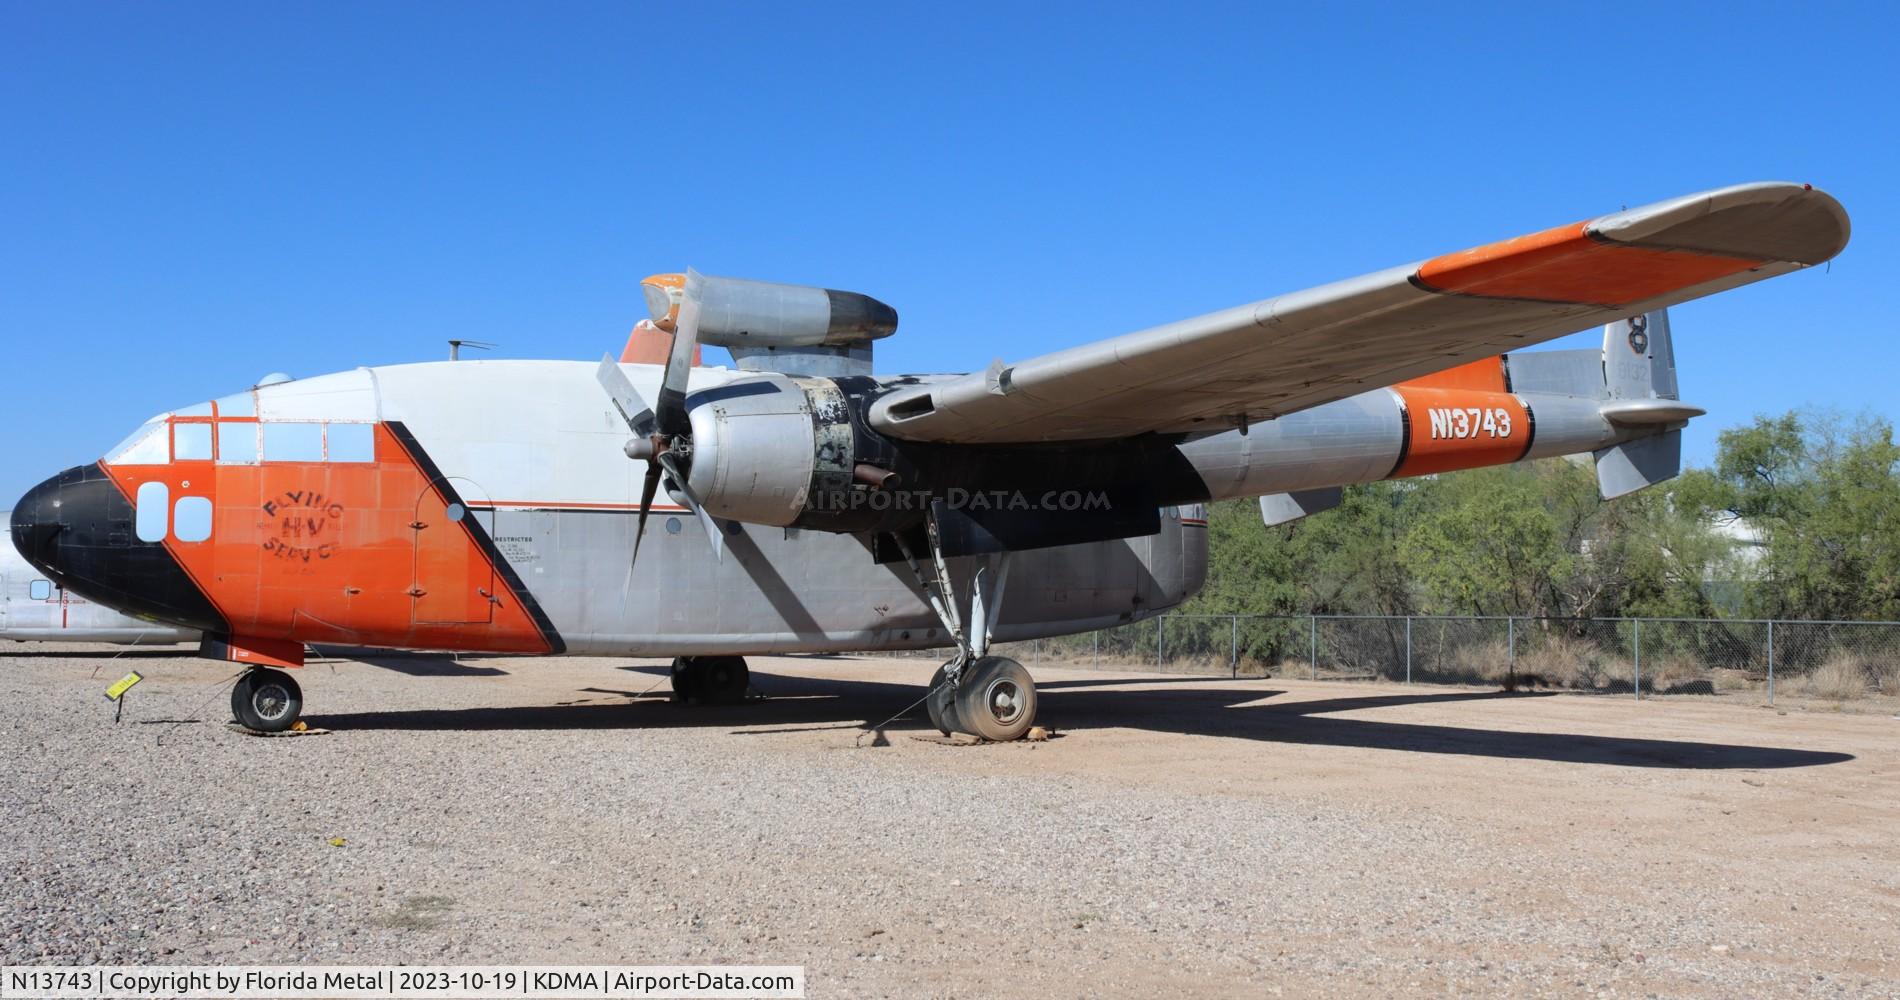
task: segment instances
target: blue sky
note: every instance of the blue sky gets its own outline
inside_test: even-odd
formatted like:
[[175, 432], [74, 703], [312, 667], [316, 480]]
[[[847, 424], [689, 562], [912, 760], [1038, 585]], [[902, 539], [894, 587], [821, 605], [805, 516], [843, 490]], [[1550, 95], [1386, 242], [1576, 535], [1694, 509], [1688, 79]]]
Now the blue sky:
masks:
[[643, 308], [638, 278], [681, 268], [867, 291], [901, 310], [902, 331], [878, 347], [881, 371], [968, 370], [1695, 190], [1762, 178], [1812, 182], [1841, 198], [1855, 219], [1855, 240], [1834, 265], [1687, 305], [1674, 312], [1683, 393], [1712, 412], [1689, 431], [1688, 458], [1706, 462], [1720, 427], [1801, 405], [1896, 416], [1896, 222], [1900, 220], [1900, 73], [1889, 50], [1900, 17], [1882, 5], [1606, 5], [1560, 14], [1537, 5], [1270, 8], [1276, 5], [684, 5], [18, 4], [0, 5], [0, 322], [9, 374], [0, 443], [0, 506], [57, 469], [93, 459], [151, 413], [232, 392], [277, 369], [298, 375], [440, 357], [450, 336], [499, 342], [495, 357], [593, 358], [618, 347]]

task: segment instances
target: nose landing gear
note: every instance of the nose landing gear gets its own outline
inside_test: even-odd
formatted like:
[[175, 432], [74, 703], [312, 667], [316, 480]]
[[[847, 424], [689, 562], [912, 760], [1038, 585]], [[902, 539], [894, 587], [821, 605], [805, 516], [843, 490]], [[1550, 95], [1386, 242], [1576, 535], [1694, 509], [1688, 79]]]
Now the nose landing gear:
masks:
[[231, 697], [232, 711], [237, 721], [245, 727], [260, 732], [272, 733], [287, 731], [298, 721], [303, 705], [300, 687], [289, 674], [275, 669], [258, 667], [247, 670], [234, 685]]

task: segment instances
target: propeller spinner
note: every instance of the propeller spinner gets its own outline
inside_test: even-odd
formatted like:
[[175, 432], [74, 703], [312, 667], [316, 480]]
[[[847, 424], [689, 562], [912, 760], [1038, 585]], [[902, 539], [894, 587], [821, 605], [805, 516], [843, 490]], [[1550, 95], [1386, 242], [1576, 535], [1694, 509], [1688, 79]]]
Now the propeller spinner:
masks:
[[662, 474], [670, 476], [679, 494], [702, 523], [717, 559], [722, 551], [721, 529], [693, 493], [687, 475], [692, 455], [691, 424], [685, 398], [698, 331], [702, 286], [702, 276], [688, 268], [676, 304], [667, 296], [649, 297], [656, 324], [673, 332], [673, 342], [667, 359], [656, 404], [649, 408], [612, 355], [604, 355], [596, 376], [634, 436], [623, 448], [629, 458], [647, 462], [632, 557], [635, 561]]

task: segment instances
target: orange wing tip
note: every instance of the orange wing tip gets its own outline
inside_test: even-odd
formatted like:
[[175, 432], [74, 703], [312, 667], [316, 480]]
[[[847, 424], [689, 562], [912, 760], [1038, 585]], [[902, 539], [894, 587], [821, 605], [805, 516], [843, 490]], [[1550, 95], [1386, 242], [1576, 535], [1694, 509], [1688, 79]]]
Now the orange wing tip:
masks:
[[1588, 222], [1578, 222], [1441, 256], [1420, 265], [1415, 280], [1435, 291], [1505, 297], [1556, 299], [1566, 301], [1543, 271], [1588, 247]]
[[1430, 259], [1417, 269], [1412, 281], [1426, 290], [1477, 296], [1613, 306], [1645, 301], [1777, 261], [1812, 265], [1831, 258], [1845, 246], [1849, 233], [1846, 211], [1828, 194], [1791, 183], [1762, 183], [1705, 192]]

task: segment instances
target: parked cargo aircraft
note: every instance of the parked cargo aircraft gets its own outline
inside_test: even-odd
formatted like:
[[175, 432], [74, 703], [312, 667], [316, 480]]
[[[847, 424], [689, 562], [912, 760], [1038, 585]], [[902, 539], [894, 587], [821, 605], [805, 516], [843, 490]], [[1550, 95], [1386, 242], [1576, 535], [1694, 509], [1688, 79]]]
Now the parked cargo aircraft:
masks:
[[[0, 640], [80, 642], [151, 645], [175, 644], [200, 640], [199, 632], [165, 623], [136, 619], [113, 608], [70, 593], [24, 559], [14, 546], [0, 546]], [[0, 517], [10, 518], [11, 511], [0, 511]]]
[[[266, 731], [291, 725], [302, 697], [288, 673], [308, 643], [543, 654], [675, 655], [675, 690], [691, 698], [728, 701], [746, 691], [745, 653], [956, 647], [925, 699], [937, 726], [995, 740], [1023, 735], [1036, 713], [1035, 686], [1020, 664], [989, 654], [990, 643], [1085, 631], [1146, 618], [1186, 600], [1203, 582], [1206, 501], [1258, 495], [1266, 522], [1281, 523], [1336, 504], [1343, 485], [1560, 455], [1593, 454], [1603, 494], [1615, 497], [1676, 474], [1682, 426], [1702, 411], [1679, 400], [1665, 307], [1820, 263], [1846, 246], [1850, 222], [1836, 199], [1803, 185], [1760, 183], [1686, 196], [965, 375], [874, 376], [871, 344], [896, 329], [895, 311], [861, 294], [696, 275], [661, 275], [642, 284], [658, 328], [672, 335], [664, 364], [480, 361], [375, 367], [267, 385], [154, 417], [100, 461], [66, 470], [26, 494], [10, 522], [17, 547], [61, 587], [141, 617], [204, 631], [203, 653], [252, 665], [232, 693], [238, 720]], [[1505, 352], [1606, 323], [1601, 351]], [[692, 367], [699, 343], [729, 347], [738, 369]]]

